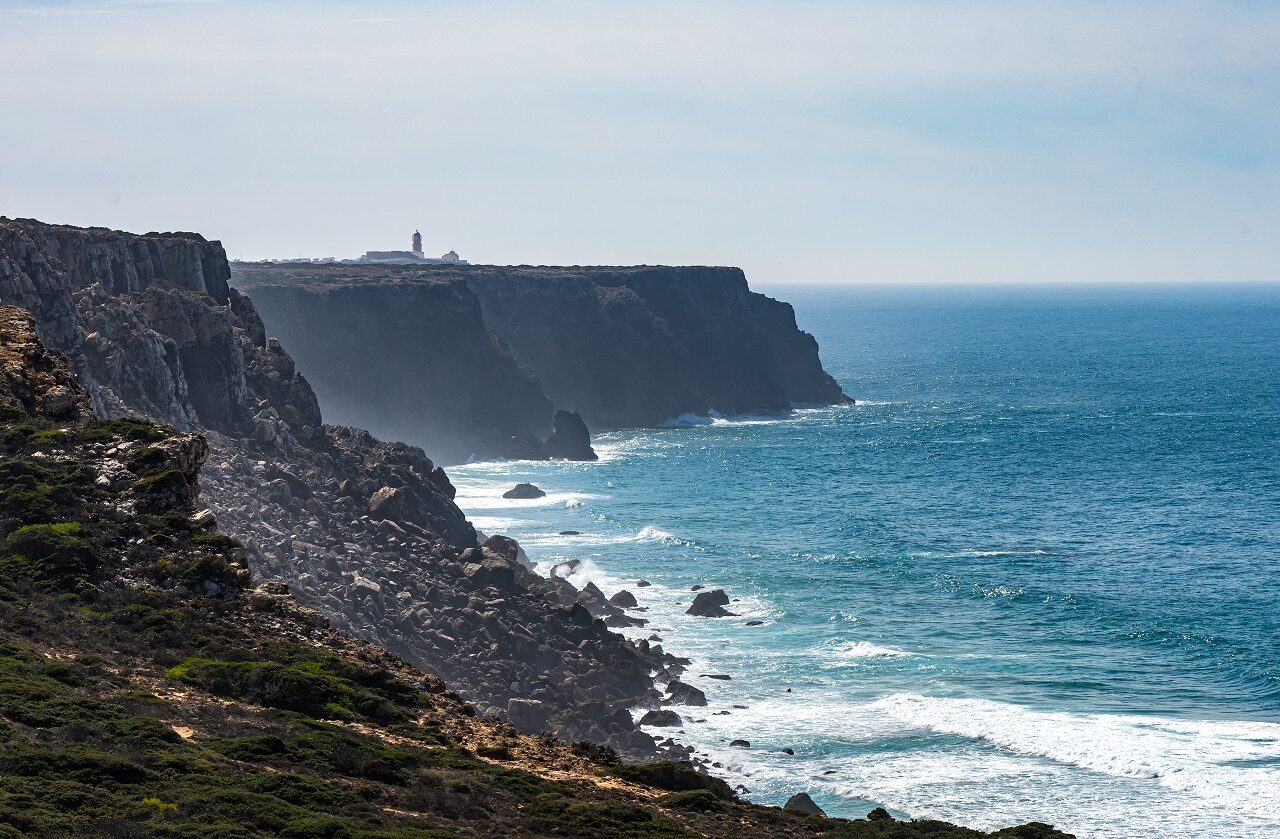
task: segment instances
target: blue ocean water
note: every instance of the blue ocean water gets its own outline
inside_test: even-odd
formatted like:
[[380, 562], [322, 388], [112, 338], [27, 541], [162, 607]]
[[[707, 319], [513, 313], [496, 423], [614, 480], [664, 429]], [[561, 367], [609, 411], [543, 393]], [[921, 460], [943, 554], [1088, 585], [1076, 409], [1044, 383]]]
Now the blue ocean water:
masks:
[[[985, 829], [1035, 819], [1090, 837], [1249, 837], [1280, 834], [1280, 286], [1055, 289], [919, 288], [776, 289], [820, 343], [824, 363], [859, 404], [776, 416], [686, 420], [685, 426], [599, 434], [599, 464], [483, 463], [452, 469], [461, 504], [483, 531], [510, 533], [544, 569], [571, 558], [609, 594], [624, 587], [636, 594], [652, 623], [632, 636], [661, 636], [664, 648], [694, 660], [685, 678], [707, 692], [709, 707], [681, 709], [686, 721], [677, 737], [714, 761], [756, 801], [777, 804], [804, 788], [831, 814], [857, 816], [878, 805], [900, 816], [942, 818]], [[694, 584], [725, 588], [741, 618], [707, 619], [684, 615]], [[500, 492], [527, 479], [551, 493], [539, 501], [504, 501]], [[752, 742], [747, 751], [726, 746], [739, 736]]]

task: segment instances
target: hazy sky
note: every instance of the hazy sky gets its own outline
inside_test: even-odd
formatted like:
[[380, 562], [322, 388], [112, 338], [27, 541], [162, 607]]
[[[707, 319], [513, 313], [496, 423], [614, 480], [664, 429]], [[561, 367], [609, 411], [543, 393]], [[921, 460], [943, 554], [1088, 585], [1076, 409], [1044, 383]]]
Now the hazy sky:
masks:
[[756, 282], [1280, 280], [1280, 2], [738, 2], [734, 3], [240, 2], [0, 1], [0, 214], [139, 231], [189, 229], [223, 241], [231, 257], [355, 256], [367, 249], [405, 248], [416, 226], [433, 254], [453, 248], [472, 261], [503, 263], [685, 263], [741, 265]]

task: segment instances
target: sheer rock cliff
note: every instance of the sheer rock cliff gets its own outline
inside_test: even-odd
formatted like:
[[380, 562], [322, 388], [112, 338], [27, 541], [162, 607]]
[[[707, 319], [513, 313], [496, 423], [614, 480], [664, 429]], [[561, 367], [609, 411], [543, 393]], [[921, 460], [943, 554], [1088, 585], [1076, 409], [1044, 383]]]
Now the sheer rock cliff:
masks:
[[253, 295], [271, 332], [291, 347], [322, 393], [360, 393], [353, 405], [338, 402], [338, 416], [422, 445], [445, 462], [464, 459], [468, 454], [522, 456], [518, 441], [546, 434], [553, 406], [578, 412], [591, 428], [650, 426], [681, 415], [785, 410], [800, 403], [836, 404], [850, 401], [821, 366], [815, 339], [797, 328], [791, 305], [751, 291], [741, 269], [712, 267], [597, 267], [387, 266], [235, 263], [231, 283]]

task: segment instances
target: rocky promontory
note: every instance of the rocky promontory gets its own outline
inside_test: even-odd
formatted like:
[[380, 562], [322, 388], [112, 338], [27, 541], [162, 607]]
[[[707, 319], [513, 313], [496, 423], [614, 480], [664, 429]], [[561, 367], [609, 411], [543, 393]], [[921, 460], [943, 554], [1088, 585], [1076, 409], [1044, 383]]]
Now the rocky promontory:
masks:
[[[201, 474], [202, 499], [223, 531], [243, 542], [250, 569], [262, 580], [282, 580], [304, 605], [320, 610], [334, 624], [451, 681], [483, 713], [505, 716], [519, 699], [521, 715], [568, 738], [605, 743], [639, 753], [653, 752], [653, 740], [637, 730], [625, 708], [659, 701], [650, 674], [671, 664], [661, 650], [634, 644], [607, 630], [603, 619], [611, 614], [590, 595], [530, 573], [512, 541], [496, 536], [482, 543], [455, 503], [448, 475], [416, 446], [381, 441], [360, 428], [323, 424], [318, 399], [282, 344], [269, 339], [252, 301], [228, 285], [230, 271], [222, 245], [191, 233], [139, 235], [0, 218], [0, 302], [26, 309], [44, 343], [66, 355], [90, 410], [99, 418], [140, 417], [207, 436], [209, 453]], [[48, 410], [66, 408], [52, 390]]]
[[232, 284], [252, 295], [271, 334], [280, 337], [307, 371], [330, 414], [383, 434], [416, 443], [445, 462], [493, 454], [523, 457], [529, 441], [550, 433], [553, 407], [577, 412], [590, 428], [651, 426], [679, 416], [786, 410], [797, 404], [848, 402], [837, 383], [822, 369], [814, 337], [798, 329], [791, 305], [751, 291], [741, 269], [713, 267], [362, 266], [234, 263]]

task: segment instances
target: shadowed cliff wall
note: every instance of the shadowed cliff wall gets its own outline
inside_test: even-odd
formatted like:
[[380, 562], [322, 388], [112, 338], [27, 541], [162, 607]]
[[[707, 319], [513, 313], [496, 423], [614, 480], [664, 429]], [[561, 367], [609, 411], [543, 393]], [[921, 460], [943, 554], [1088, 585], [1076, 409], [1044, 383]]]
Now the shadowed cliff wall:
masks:
[[[379, 376], [362, 390], [361, 421], [378, 431], [422, 443], [434, 454], [428, 439], [472, 428], [505, 435], [535, 435], [545, 431], [546, 405], [579, 411], [594, 428], [654, 425], [682, 414], [734, 414], [759, 410], [784, 410], [796, 403], [834, 404], [848, 400], [822, 368], [814, 339], [797, 328], [790, 305], [750, 291], [741, 269], [710, 267], [670, 267], [319, 266], [233, 265], [233, 284], [252, 293], [270, 330], [288, 344], [312, 377], [323, 398], [331, 388], [349, 390], [354, 377]], [[457, 325], [465, 325], [466, 338], [441, 338]], [[488, 347], [477, 336], [492, 335]], [[425, 427], [438, 422], [454, 428]]]

